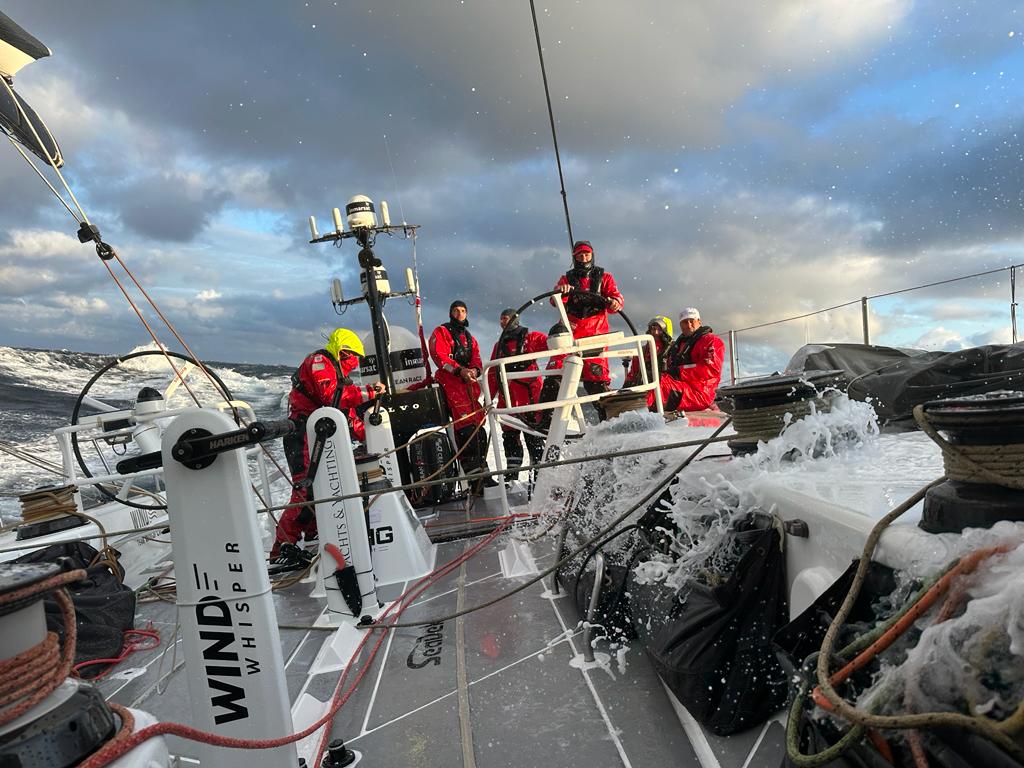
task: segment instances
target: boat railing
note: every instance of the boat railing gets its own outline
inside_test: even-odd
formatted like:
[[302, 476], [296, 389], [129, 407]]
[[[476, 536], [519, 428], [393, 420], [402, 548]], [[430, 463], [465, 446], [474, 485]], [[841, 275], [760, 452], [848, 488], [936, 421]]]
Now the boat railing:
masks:
[[[499, 408], [497, 392], [491, 393], [489, 383], [482, 387], [486, 411], [492, 435], [498, 435], [499, 425], [508, 426], [546, 438], [544, 455], [550, 459], [560, 454], [570, 421], [574, 416], [579, 436], [587, 431], [582, 406], [615, 395], [628, 393], [645, 394], [653, 391], [657, 413], [664, 413], [656, 369], [657, 353], [654, 338], [647, 334], [627, 336], [621, 331], [573, 340], [571, 345], [494, 359], [484, 363], [484, 377], [493, 369], [497, 377], [497, 388], [501, 392], [503, 405]], [[643, 357], [645, 350], [655, 366], [654, 377], [648, 377], [645, 364], [639, 366], [641, 380], [639, 384], [612, 391], [581, 395], [577, 392], [582, 366], [579, 361], [592, 361], [596, 359]], [[511, 404], [508, 381], [542, 376], [564, 378], [569, 370], [570, 384], [561, 383], [559, 395], [555, 399], [515, 406]], [[576, 359], [576, 363], [552, 368], [524, 371], [509, 371], [510, 365], [553, 358]], [[552, 423], [546, 434], [536, 426], [506, 417], [548, 410], [552, 412]], [[501, 471], [507, 468], [499, 447], [500, 440], [493, 439], [492, 448], [496, 469]], [[502, 507], [508, 511], [508, 498], [504, 482], [498, 484]]]
[[649, 379], [645, 365], [639, 365], [641, 383], [608, 392], [580, 395], [565, 399], [559, 399], [518, 406], [508, 405], [511, 401], [508, 385], [510, 381], [539, 377], [562, 377], [563, 371], [562, 367], [522, 371], [509, 371], [509, 366], [525, 362], [533, 362], [576, 354], [589, 361], [597, 359], [629, 359], [644, 356], [644, 347], [656, 366], [657, 353], [654, 338], [648, 334], [626, 336], [622, 331], [578, 339], [570, 346], [498, 358], [484, 363], [484, 377], [492, 368], [497, 374], [497, 384], [505, 406], [497, 407], [498, 398], [491, 394], [489, 385], [482, 387], [485, 400], [485, 406], [497, 416], [522, 414], [572, 405], [582, 424], [581, 406], [617, 394], [654, 392], [657, 413], [663, 413], [663, 407], [656, 375]]
[[746, 376], [740, 375], [739, 334], [801, 320], [860, 304], [862, 340], [864, 344], [871, 344], [870, 301], [957, 282], [1007, 272], [1009, 273], [1009, 320], [1011, 343], [1018, 343], [1016, 281], [1016, 271], [1024, 266], [1024, 262], [997, 268], [880, 293], [860, 297], [831, 306], [788, 317], [758, 323], [727, 331], [728, 341], [731, 383], [735, 384], [739, 380], [764, 376], [764, 371]]
[[[113, 496], [123, 501], [131, 496], [138, 480], [152, 477], [158, 488], [163, 475], [163, 468], [158, 466], [124, 473], [111, 470], [98, 445], [99, 440], [130, 438], [141, 427], [155, 424], [163, 428], [158, 422], [167, 423], [174, 417], [198, 410], [193, 406], [140, 414], [130, 409], [102, 413], [82, 419], [79, 423], [60, 427], [54, 430], [61, 456], [62, 472], [66, 482], [79, 488], [114, 485], [117, 489]], [[93, 446], [106, 473], [87, 475], [82, 472], [75, 454], [73, 436], [87, 439]], [[270, 500], [272, 480], [263, 448], [257, 444], [245, 450], [246, 459], [255, 459], [255, 469], [264, 499]], [[243, 401], [230, 401], [207, 407], [218, 411], [237, 410], [248, 423], [257, 418], [251, 406]], [[106, 430], [103, 422], [121, 414], [132, 422], [127, 426]], [[77, 493], [73, 495], [79, 511], [84, 511], [81, 495]]]

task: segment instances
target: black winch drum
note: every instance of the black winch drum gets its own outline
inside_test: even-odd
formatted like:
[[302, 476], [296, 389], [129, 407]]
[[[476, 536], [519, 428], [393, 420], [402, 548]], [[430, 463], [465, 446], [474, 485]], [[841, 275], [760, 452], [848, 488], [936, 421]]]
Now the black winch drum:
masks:
[[[924, 404], [923, 410], [931, 426], [942, 432], [952, 446], [1024, 446], [1024, 393], [1004, 391], [966, 397], [934, 401]], [[966, 528], [988, 528], [1000, 520], [1024, 521], [1024, 492], [990, 483], [949, 480], [927, 491], [919, 527], [931, 533], [959, 532]]]
[[842, 370], [810, 370], [792, 374], [774, 374], [737, 384], [720, 387], [717, 391], [718, 397], [727, 399], [730, 404], [722, 409], [732, 415], [737, 434], [735, 439], [728, 441], [728, 446], [736, 456], [756, 452], [758, 441], [765, 438], [758, 435], [744, 435], [742, 428], [745, 414], [752, 414], [755, 410], [790, 404], [795, 404], [820, 397], [822, 391], [829, 389], [845, 389], [846, 381]]

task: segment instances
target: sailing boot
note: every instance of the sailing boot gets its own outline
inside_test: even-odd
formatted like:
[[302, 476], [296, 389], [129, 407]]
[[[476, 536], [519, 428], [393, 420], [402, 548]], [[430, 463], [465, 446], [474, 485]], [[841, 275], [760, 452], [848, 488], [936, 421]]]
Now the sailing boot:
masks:
[[526, 444], [526, 448], [532, 464], [540, 463], [543, 459], [543, 453], [545, 442], [544, 438], [534, 434], [523, 433]]
[[[475, 427], [465, 427], [456, 431], [456, 443], [462, 451], [459, 459], [464, 474], [471, 474], [486, 469], [487, 434], [483, 426], [473, 435]], [[483, 495], [483, 488], [498, 484], [491, 478], [473, 480], [470, 487], [472, 495], [479, 496]]]

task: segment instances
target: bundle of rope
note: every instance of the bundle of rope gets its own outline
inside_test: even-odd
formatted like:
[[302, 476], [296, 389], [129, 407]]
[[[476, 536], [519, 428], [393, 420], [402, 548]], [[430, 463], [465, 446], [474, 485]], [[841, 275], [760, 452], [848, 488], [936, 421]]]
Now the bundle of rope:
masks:
[[830, 407], [831, 397], [827, 395], [774, 405], [734, 410], [732, 415], [734, 427], [737, 433], [736, 442], [748, 442], [767, 441], [779, 436], [788, 425], [805, 417], [813, 412], [827, 411]]
[[627, 411], [647, 411], [647, 392], [620, 392], [603, 397], [598, 401], [604, 410], [606, 419], [611, 419], [618, 416]]
[[813, 413], [830, 411], [833, 398], [844, 381], [842, 370], [823, 370], [784, 374], [775, 374], [719, 388], [718, 395], [724, 399], [723, 410], [731, 414], [736, 435], [728, 442], [734, 453], [754, 450], [758, 442], [776, 438], [791, 424]]
[[77, 489], [75, 485], [70, 484], [58, 487], [44, 487], [18, 496], [21, 506], [21, 515], [24, 523], [29, 524], [49, 520], [68, 515], [76, 511], [76, 506], [73, 495]]
[[915, 406], [913, 412], [915, 420], [921, 428], [942, 450], [945, 474], [948, 479], [967, 483], [996, 485], [1015, 490], [1024, 490], [1024, 442], [996, 444], [953, 443], [940, 434], [931, 415], [926, 411], [926, 404]]

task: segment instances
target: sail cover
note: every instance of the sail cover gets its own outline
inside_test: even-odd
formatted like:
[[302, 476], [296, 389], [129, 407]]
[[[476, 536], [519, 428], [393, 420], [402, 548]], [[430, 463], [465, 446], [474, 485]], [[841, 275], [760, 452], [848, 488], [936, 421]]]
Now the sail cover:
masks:
[[49, 164], [59, 167], [64, 164], [58, 144], [36, 112], [14, 91], [12, 86], [14, 74], [28, 63], [51, 54], [48, 48], [0, 11], [0, 76], [4, 81], [0, 86], [0, 128]]
[[31, 62], [50, 55], [50, 50], [37, 39], [17, 24], [2, 12], [0, 12], [0, 75], [5, 75], [9, 78], [13, 77], [22, 67]]

